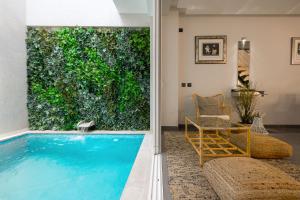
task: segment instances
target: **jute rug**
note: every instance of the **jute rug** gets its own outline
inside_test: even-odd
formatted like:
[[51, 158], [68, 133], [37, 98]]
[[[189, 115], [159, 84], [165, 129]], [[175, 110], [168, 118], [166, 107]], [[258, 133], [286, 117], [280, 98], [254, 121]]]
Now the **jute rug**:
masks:
[[[203, 174], [202, 170], [199, 165], [199, 159], [196, 153], [193, 149], [191, 145], [184, 140], [183, 132], [164, 132], [164, 150], [166, 154], [167, 165], [168, 173], [168, 181], [170, 192], [172, 196], [173, 200], [215, 200], [219, 199], [214, 191]], [[300, 181], [300, 166], [292, 163], [287, 159], [277, 159], [275, 160], [264, 160], [263, 161], [281, 169], [299, 181]]]

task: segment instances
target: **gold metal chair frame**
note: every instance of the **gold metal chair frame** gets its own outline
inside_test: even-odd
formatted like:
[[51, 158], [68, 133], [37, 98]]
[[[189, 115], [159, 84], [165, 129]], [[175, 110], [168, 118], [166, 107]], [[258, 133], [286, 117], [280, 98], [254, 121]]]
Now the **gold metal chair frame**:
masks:
[[[214, 157], [250, 157], [250, 128], [248, 127], [240, 126], [236, 123], [237, 127], [202, 127], [186, 115], [185, 120], [185, 140], [190, 143], [199, 156], [200, 166], [202, 167], [207, 158]], [[246, 149], [242, 149], [235, 145], [230, 142], [230, 135], [232, 134], [239, 133], [244, 131], [247, 135], [247, 143]], [[189, 132], [188, 129], [189, 124], [191, 124], [198, 129], [198, 132]]]

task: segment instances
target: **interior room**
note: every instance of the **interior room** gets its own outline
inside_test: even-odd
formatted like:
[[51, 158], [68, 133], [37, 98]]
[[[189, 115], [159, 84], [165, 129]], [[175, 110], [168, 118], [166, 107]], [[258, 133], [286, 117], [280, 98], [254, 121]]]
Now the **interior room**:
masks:
[[[172, 0], [162, 2], [162, 26], [161, 103], [161, 109], [163, 133], [162, 145], [163, 153], [163, 169], [166, 188], [165, 197], [173, 199], [280, 199], [278, 195], [287, 199], [296, 199], [300, 197], [276, 192], [271, 189], [274, 179], [267, 183], [262, 180], [265, 174], [261, 169], [259, 174], [251, 163], [254, 159], [262, 164], [266, 163], [284, 172], [299, 181], [300, 145], [299, 127], [300, 121], [300, 91], [297, 86], [300, 82], [299, 76], [300, 72], [294, 54], [297, 49], [294, 43], [300, 33], [299, 27], [294, 25], [300, 20], [299, 13], [300, 1], [237, 1], [233, 0], [223, 1], [213, 1]], [[250, 142], [248, 149], [253, 160], [244, 160], [232, 151], [235, 147], [247, 149], [246, 141], [240, 143], [243, 138], [233, 133], [237, 126], [228, 124], [222, 126], [218, 119], [205, 119], [209, 117], [225, 118], [229, 116], [230, 121], [250, 128]], [[224, 132], [230, 132], [231, 136], [226, 136], [226, 141], [208, 138], [213, 137], [214, 130], [217, 138]], [[254, 189], [254, 183], [267, 184], [260, 189]], [[231, 109], [229, 113], [222, 109], [223, 104]], [[249, 180], [244, 176], [254, 173]], [[273, 192], [274, 196], [267, 194]], [[224, 145], [229, 145], [228, 150]], [[218, 107], [222, 110], [211, 107]]]
[[153, 178], [161, 165], [155, 163], [153, 130], [156, 125], [153, 108], [155, 102], [154, 75], [153, 49], [157, 46], [154, 42], [154, 0], [130, 0], [126, 1], [114, 0], [79, 0], [73, 1], [47, 0], [43, 1], [33, 0], [10, 1], [0, 0], [0, 70], [0, 200], [95, 199], [111, 200], [118, 199], [161, 199]]
[[96, 200], [236, 200], [259, 199], [274, 200], [279, 199], [300, 200], [300, 52], [300, 0], [66, 0], [0, 0], [0, 200]]

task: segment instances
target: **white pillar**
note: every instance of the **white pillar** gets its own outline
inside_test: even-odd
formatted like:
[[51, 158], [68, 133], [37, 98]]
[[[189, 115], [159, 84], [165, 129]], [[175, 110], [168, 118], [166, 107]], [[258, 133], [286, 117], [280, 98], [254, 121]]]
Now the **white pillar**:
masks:
[[152, 57], [151, 62], [152, 60], [151, 73], [151, 132], [153, 133], [154, 149], [152, 172], [151, 179], [152, 177], [149, 195], [149, 200], [163, 200], [163, 190], [161, 152], [161, 135], [160, 112], [160, 67], [161, 63], [160, 54], [161, 44], [160, 40], [161, 30], [161, 10], [160, 12], [161, 4], [161, 0], [153, 0], [153, 15], [152, 38], [151, 36], [152, 42]]
[[152, 127], [154, 138], [154, 153], [156, 154], [160, 154], [161, 152], [161, 135], [160, 112], [160, 69], [161, 61], [160, 57], [161, 49], [161, 44], [160, 40], [161, 34], [161, 1], [159, 0], [154, 0], [153, 3], [154, 3], [153, 10], [153, 30], [152, 34], [153, 44], [152, 51], [153, 49], [153, 55], [152, 80], [152, 102], [153, 100], [152, 109], [152, 121]]

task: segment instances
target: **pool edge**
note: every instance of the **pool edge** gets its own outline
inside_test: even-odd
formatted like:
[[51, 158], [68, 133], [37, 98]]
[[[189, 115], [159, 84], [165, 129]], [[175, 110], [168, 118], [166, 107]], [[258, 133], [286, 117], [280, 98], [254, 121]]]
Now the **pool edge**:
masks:
[[131, 135], [131, 134], [135, 135], [139, 134], [140, 135], [146, 135], [150, 133], [150, 131], [132, 131], [128, 130], [116, 131], [112, 131], [98, 130], [82, 133], [84, 132], [74, 130], [70, 131], [57, 131], [49, 130], [39, 131], [35, 130], [21, 129], [22, 130], [12, 131], [13, 132], [0, 133], [0, 142], [1, 142], [18, 137], [29, 134], [69, 134], [88, 135], [107, 134], [116, 134]]
[[0, 142], [1, 142], [14, 138], [22, 136], [27, 134], [28, 129], [20, 129], [22, 130], [18, 130], [4, 133], [0, 133]]
[[144, 138], [137, 155], [126, 183], [121, 196], [121, 200], [144, 200], [148, 199], [149, 195], [149, 190], [151, 182], [151, 174], [153, 158], [153, 147], [152, 134], [148, 133], [144, 135]]

